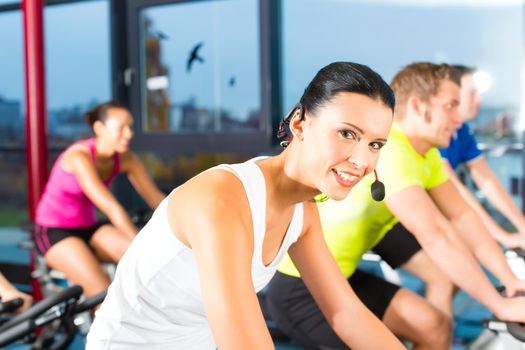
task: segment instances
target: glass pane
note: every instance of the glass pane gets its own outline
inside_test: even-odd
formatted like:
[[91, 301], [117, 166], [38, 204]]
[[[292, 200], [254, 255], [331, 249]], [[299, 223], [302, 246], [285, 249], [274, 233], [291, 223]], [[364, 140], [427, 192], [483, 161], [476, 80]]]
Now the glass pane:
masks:
[[[479, 116], [472, 126], [482, 140], [493, 140], [514, 135], [513, 131], [517, 130], [522, 91], [520, 79], [524, 37], [523, 1], [500, 2], [496, 1], [430, 1], [426, 2], [377, 0], [369, 2], [354, 0], [283, 0], [283, 14], [283, 113], [299, 99], [307, 82], [321, 66], [336, 60], [347, 60], [366, 64], [380, 73], [388, 82], [401, 67], [415, 61], [442, 62], [474, 66], [490, 75], [492, 82], [490, 89], [485, 92]], [[305, 25], [304, 18], [315, 18], [315, 26]]]
[[0, 0], [0, 6], [7, 5], [19, 4], [22, 2], [19, 0]]
[[153, 7], [142, 10], [140, 14], [142, 123], [143, 132], [193, 133], [198, 132], [246, 132], [259, 130], [260, 124], [260, 84], [258, 2], [254, 0], [234, 0], [230, 1], [202, 1]]
[[23, 48], [22, 18], [20, 11], [0, 12], [0, 32], [10, 34], [0, 36], [0, 47], [2, 47], [2, 55], [0, 55], [0, 97], [0, 147], [20, 147], [24, 145], [25, 136], [23, 115], [24, 101]]
[[23, 45], [22, 22], [20, 11], [9, 11], [0, 13], [0, 33], [9, 33], [9, 35], [0, 35], [0, 46], [2, 50], [0, 57], [0, 194], [0, 227], [11, 226], [16, 226], [22, 221], [27, 219], [26, 209], [27, 205], [27, 176], [25, 150], [24, 151], [25, 138], [23, 114], [24, 105]]
[[63, 147], [78, 139], [88, 137], [92, 134], [91, 129], [85, 122], [83, 118], [83, 113], [98, 103], [108, 100], [111, 96], [110, 71], [110, 46], [109, 9], [107, 1], [89, 1], [64, 5], [56, 5], [45, 8], [45, 54], [47, 93], [48, 123], [48, 144], [52, 147]]

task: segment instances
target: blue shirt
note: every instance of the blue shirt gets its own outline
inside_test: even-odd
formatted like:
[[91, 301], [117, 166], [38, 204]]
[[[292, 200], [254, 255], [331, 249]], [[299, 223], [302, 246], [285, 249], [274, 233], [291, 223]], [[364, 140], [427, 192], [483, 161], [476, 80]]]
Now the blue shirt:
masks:
[[443, 158], [447, 159], [453, 169], [462, 163], [470, 162], [478, 157], [482, 154], [477, 146], [477, 142], [472, 132], [465, 122], [452, 138], [448, 148], [439, 150]]

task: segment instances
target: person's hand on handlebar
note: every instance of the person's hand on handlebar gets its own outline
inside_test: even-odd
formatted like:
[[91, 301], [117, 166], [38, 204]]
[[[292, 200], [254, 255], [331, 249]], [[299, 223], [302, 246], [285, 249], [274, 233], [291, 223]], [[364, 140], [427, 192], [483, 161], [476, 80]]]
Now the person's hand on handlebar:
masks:
[[495, 316], [499, 319], [503, 321], [520, 322], [525, 324], [525, 297], [521, 296], [513, 297], [509, 297], [501, 296], [497, 302], [497, 306], [493, 310]]
[[506, 233], [506, 237], [503, 243], [506, 247], [510, 249], [517, 248], [525, 249], [525, 232], [518, 232], [516, 233], [511, 233], [513, 234]]
[[9, 289], [2, 292], [0, 296], [3, 303], [17, 298], [21, 298], [23, 301], [23, 305], [18, 308], [14, 311], [14, 314], [18, 314], [23, 312], [30, 308], [32, 306], [33, 298], [29, 295], [25, 293], [21, 292], [14, 288], [13, 289]]
[[0, 273], [0, 297], [3, 302], [9, 301], [19, 297], [23, 299], [23, 305], [16, 310], [14, 314], [20, 313], [28, 309], [32, 304], [32, 297], [26, 294], [19, 291]]
[[512, 280], [504, 282], [505, 290], [505, 295], [508, 297], [514, 297], [516, 294], [521, 292], [522, 296], [525, 291], [525, 281], [523, 281], [517, 278], [513, 278]]

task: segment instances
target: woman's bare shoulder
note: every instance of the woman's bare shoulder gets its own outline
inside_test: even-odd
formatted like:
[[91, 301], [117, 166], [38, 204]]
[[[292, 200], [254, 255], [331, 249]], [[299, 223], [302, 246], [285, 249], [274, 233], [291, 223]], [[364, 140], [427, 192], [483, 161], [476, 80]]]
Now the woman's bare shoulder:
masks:
[[318, 229], [320, 228], [320, 220], [318, 212], [317, 203], [313, 200], [303, 202], [303, 225], [302, 234], [309, 231], [313, 228]]
[[86, 161], [90, 160], [90, 155], [89, 146], [79, 142], [72, 145], [66, 149], [61, 157], [60, 161], [60, 165], [65, 171], [72, 172], [74, 169], [74, 164], [79, 162]]
[[217, 229], [212, 231], [220, 231], [225, 227], [233, 228], [237, 225], [244, 227], [250, 227], [250, 207], [242, 184], [239, 178], [229, 170], [215, 169], [198, 175], [183, 184], [170, 194], [168, 209], [170, 225], [173, 231], [181, 233], [182, 237], [178, 238], [185, 242], [190, 238], [183, 232], [189, 232], [198, 226], [209, 225]]
[[233, 172], [226, 169], [213, 169], [200, 174], [194, 177], [179, 188], [184, 191], [188, 191], [198, 195], [200, 200], [216, 200], [222, 198], [231, 198], [231, 196], [239, 195], [244, 189], [241, 181]]

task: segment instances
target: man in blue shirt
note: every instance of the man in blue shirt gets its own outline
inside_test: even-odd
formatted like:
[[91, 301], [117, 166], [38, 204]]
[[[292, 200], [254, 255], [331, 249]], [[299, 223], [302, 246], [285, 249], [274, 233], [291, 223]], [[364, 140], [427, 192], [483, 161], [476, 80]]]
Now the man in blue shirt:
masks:
[[[490, 168], [487, 161], [478, 148], [476, 139], [465, 122], [473, 119], [477, 116], [481, 99], [475, 88], [473, 80], [474, 68], [457, 65], [455, 67], [462, 74], [461, 83], [459, 112], [463, 125], [452, 139], [448, 148], [440, 150], [442, 157], [446, 159], [446, 168], [452, 180], [460, 193], [477, 212], [495, 239], [507, 247], [525, 247], [525, 218], [504, 188], [494, 172]], [[514, 225], [518, 232], [513, 234], [508, 232], [498, 225], [480, 204], [469, 190], [459, 180], [454, 172], [460, 164], [464, 164], [475, 184], [494, 207], [499, 211]]]
[[468, 166], [469, 163], [478, 159], [482, 154], [477, 145], [477, 142], [473, 134], [468, 125], [465, 122], [456, 132], [452, 138], [449, 148], [443, 149], [439, 149], [441, 155], [454, 170], [461, 164], [465, 164]]

